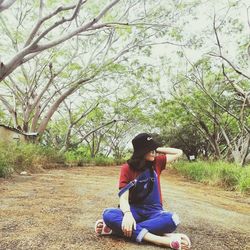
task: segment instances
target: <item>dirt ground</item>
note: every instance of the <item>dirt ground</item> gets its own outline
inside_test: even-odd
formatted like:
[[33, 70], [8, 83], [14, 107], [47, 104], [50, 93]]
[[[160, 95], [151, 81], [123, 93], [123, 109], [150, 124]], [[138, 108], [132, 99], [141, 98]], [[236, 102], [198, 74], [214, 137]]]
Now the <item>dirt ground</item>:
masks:
[[[52, 170], [29, 176], [16, 176], [8, 180], [0, 179], [0, 249], [16, 249], [33, 249], [38, 250], [43, 249], [58, 249], [71, 250], [86, 249], [90, 250], [99, 249], [123, 249], [128, 250], [141, 249], [162, 249], [161, 247], [145, 244], [138, 244], [122, 238], [106, 236], [104, 237], [96, 236], [93, 229], [96, 219], [100, 218], [104, 208], [117, 206], [118, 202], [117, 189], [117, 181], [119, 174], [119, 167], [84, 167]], [[167, 170], [162, 175], [161, 182], [165, 209], [177, 212], [181, 218], [182, 223], [177, 231], [187, 233], [192, 241], [193, 249], [205, 250], [250, 249], [250, 197], [245, 197], [235, 192], [230, 192], [196, 183], [191, 183]]]

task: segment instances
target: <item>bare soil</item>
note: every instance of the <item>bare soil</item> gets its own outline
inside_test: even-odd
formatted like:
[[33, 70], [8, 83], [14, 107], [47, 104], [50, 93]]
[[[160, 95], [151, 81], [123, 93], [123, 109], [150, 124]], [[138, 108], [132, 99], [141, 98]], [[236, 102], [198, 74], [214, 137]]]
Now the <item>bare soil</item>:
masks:
[[[45, 172], [28, 176], [15, 176], [9, 180], [0, 179], [0, 250], [11, 249], [33, 249], [37, 250], [52, 249], [76, 250], [81, 249], [114, 249], [137, 250], [162, 249], [161, 247], [148, 244], [137, 244], [127, 239], [110, 236], [101, 237], [94, 234], [94, 222], [100, 218], [104, 208], [117, 206], [118, 202], [117, 190], [119, 171], [119, 167], [84, 167], [76, 168], [49, 170]], [[218, 188], [190, 182], [167, 169], [162, 175], [161, 182], [165, 209], [179, 214], [182, 222], [177, 231], [185, 233], [192, 239], [193, 249], [216, 250], [227, 250], [250, 249], [250, 197], [244, 196], [236, 192], [225, 191]]]

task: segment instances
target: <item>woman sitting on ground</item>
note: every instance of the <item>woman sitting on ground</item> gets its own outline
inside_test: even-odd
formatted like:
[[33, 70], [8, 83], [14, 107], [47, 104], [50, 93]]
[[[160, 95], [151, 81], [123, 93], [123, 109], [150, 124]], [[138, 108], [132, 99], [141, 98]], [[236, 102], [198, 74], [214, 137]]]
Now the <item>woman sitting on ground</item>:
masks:
[[173, 233], [180, 222], [177, 214], [169, 212], [163, 210], [160, 182], [159, 178], [162, 170], [166, 168], [166, 164], [175, 160], [182, 155], [182, 150], [171, 148], [159, 147], [159, 145], [148, 133], [141, 133], [132, 140], [134, 151], [132, 157], [121, 168], [119, 185], [120, 193], [119, 191], [120, 203], [119, 208], [111, 208], [104, 210], [103, 219], [97, 221], [95, 225], [95, 230], [98, 235], [102, 235], [113, 234], [127, 237], [137, 242], [148, 242], [174, 249], [189, 249], [191, 246], [190, 240], [185, 234]]

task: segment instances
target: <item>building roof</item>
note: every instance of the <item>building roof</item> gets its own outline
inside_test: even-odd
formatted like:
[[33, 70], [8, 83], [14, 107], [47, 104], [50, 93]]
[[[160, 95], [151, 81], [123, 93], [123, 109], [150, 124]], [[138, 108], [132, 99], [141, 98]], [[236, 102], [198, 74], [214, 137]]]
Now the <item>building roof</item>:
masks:
[[28, 133], [22, 132], [22, 131], [12, 127], [2, 124], [0, 124], [0, 127], [3, 127], [10, 130], [23, 135], [28, 136], [36, 136], [39, 134], [36, 132], [26, 132]]

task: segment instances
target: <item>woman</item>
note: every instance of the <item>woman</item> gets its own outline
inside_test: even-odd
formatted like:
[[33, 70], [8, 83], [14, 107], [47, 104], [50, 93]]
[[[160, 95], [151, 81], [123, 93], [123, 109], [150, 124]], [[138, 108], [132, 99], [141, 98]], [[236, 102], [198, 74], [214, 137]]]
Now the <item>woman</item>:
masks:
[[191, 245], [189, 238], [183, 234], [172, 233], [180, 222], [177, 214], [169, 212], [163, 210], [160, 182], [159, 177], [163, 169], [165, 169], [167, 163], [174, 161], [182, 155], [182, 150], [171, 148], [158, 147], [160, 146], [148, 133], [140, 133], [132, 141], [134, 151], [132, 157], [121, 168], [120, 174], [119, 189], [120, 204], [119, 208], [110, 208], [105, 210], [103, 214], [103, 220], [96, 221], [95, 229], [96, 233], [100, 235], [114, 234], [128, 237], [137, 242], [148, 242], [174, 249], [189, 249]]

